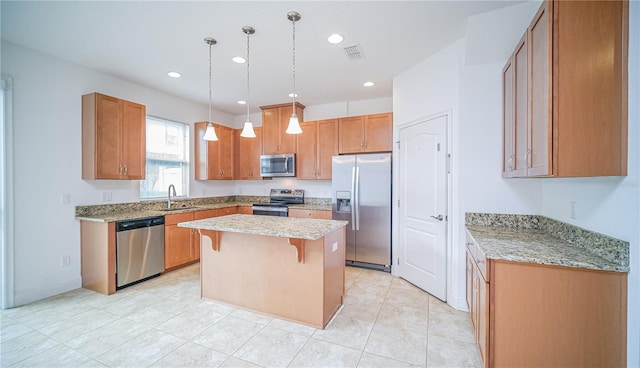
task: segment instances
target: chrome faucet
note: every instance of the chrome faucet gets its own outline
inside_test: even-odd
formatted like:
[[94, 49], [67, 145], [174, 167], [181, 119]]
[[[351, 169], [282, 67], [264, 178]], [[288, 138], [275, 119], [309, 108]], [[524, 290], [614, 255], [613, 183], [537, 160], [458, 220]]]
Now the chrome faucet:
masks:
[[[168, 190], [168, 197], [167, 208], [170, 209], [171, 209], [171, 199], [172, 191], [174, 198], [177, 194], [176, 193], [175, 186], [172, 184], [170, 184]], [[173, 188], [173, 191], [172, 190]]]

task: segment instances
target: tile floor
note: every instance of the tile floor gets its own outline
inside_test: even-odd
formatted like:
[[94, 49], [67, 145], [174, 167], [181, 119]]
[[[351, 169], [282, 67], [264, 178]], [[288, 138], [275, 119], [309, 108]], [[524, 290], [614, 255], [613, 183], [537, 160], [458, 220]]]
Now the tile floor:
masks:
[[199, 299], [199, 265], [193, 265], [107, 296], [83, 289], [76, 290], [17, 308], [0, 311], [0, 362], [2, 367], [475, 367], [481, 366], [467, 313], [457, 311], [407, 282], [383, 272], [347, 267], [346, 276], [346, 295], [343, 307], [324, 331], [208, 301]]

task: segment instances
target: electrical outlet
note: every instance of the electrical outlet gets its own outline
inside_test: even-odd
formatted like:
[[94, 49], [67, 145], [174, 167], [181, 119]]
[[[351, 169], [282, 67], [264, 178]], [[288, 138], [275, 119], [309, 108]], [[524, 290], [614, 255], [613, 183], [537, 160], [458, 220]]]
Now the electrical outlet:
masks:
[[63, 193], [60, 198], [61, 198], [61, 204], [69, 204], [70, 202], [70, 194], [67, 193]]
[[101, 194], [101, 198], [102, 202], [108, 202], [112, 201], [112, 192], [102, 192]]
[[576, 219], [576, 202], [570, 202], [570, 218], [575, 219]]
[[338, 243], [336, 242], [335, 241], [332, 245], [332, 251], [335, 252], [337, 251], [338, 247]]
[[70, 256], [66, 255], [61, 257], [61, 265], [62, 267], [66, 267], [70, 265]]

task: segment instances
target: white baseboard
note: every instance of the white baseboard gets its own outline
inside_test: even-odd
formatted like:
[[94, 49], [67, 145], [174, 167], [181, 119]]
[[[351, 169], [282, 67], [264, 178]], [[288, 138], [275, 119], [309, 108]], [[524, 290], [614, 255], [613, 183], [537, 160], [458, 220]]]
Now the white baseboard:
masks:
[[40, 287], [28, 290], [16, 291], [13, 300], [15, 305], [7, 307], [15, 307], [23, 305], [42, 299], [69, 291], [77, 289], [82, 287], [82, 277], [78, 277], [73, 279], [50, 284]]
[[455, 309], [460, 311], [464, 311], [466, 312], [468, 311], [468, 307], [466, 301], [466, 297], [450, 297], [448, 300], [447, 304], [448, 304]]

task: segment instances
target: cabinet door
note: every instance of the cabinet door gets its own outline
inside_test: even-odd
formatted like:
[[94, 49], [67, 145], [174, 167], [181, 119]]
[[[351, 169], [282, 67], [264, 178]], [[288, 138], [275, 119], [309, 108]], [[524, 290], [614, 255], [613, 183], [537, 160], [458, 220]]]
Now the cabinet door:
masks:
[[528, 33], [529, 37], [528, 41], [530, 50], [529, 59], [529, 87], [530, 95], [529, 100], [531, 104], [529, 134], [529, 168], [527, 176], [542, 176], [551, 174], [552, 165], [551, 161], [552, 121], [551, 84], [552, 58], [551, 48], [552, 44], [552, 20], [549, 15], [550, 2], [546, 1], [538, 12], [531, 25]]
[[332, 211], [316, 210], [310, 210], [290, 208], [289, 211], [289, 217], [300, 218], [328, 219], [332, 218]]
[[502, 71], [503, 89], [503, 177], [511, 177], [514, 169], [515, 143], [515, 130], [514, 107], [514, 67], [513, 58], [510, 58]]
[[122, 101], [116, 98], [99, 94], [95, 94], [96, 123], [95, 145], [96, 179], [119, 179], [123, 171], [121, 161], [122, 113]]
[[514, 68], [515, 84], [514, 88], [515, 94], [515, 112], [514, 116], [515, 122], [515, 158], [513, 176], [520, 177], [526, 176], [527, 172], [529, 151], [528, 142], [529, 101], [528, 92], [528, 46], [526, 34], [524, 35], [515, 52], [514, 56], [515, 70]]
[[466, 252], [466, 299], [467, 305], [469, 309], [469, 315], [473, 326], [474, 323], [473, 318], [472, 308], [473, 290], [473, 262], [470, 254], [468, 250]]
[[334, 155], [338, 155], [338, 126], [337, 119], [317, 121], [317, 148], [316, 179], [332, 179], [332, 158]]
[[238, 206], [237, 213], [240, 214], [245, 214], [252, 215], [253, 213], [252, 206]]
[[487, 355], [489, 343], [489, 332], [488, 328], [489, 324], [489, 308], [488, 304], [489, 298], [489, 286], [478, 270], [478, 289], [477, 314], [477, 322], [476, 326], [477, 334], [477, 341], [483, 363], [485, 367], [488, 367], [488, 355]]
[[233, 129], [228, 127], [217, 125], [216, 130], [219, 140], [217, 142], [218, 153], [216, 158], [217, 162], [217, 166], [219, 174], [218, 179], [232, 180], [234, 175], [233, 154], [234, 143], [233, 134]]
[[363, 151], [364, 147], [364, 116], [356, 116], [354, 117], [340, 118], [338, 124], [339, 128], [339, 154], [354, 153], [359, 153]]
[[280, 110], [277, 108], [265, 108], [262, 112], [262, 146], [263, 154], [279, 154], [280, 142]]
[[177, 223], [186, 221], [190, 221], [194, 219], [194, 214], [192, 213], [186, 213], [170, 215], [165, 215], [165, 269], [173, 268], [190, 262], [194, 260], [194, 251], [192, 242], [193, 236], [192, 229], [178, 227]]
[[392, 113], [386, 113], [384, 114], [374, 114], [365, 116], [364, 135], [364, 152], [392, 152]]
[[[292, 105], [286, 105], [279, 108], [280, 123], [280, 127], [279, 131], [280, 135], [280, 148], [278, 153], [296, 153], [297, 134], [289, 134], [285, 133], [293, 110]], [[297, 113], [299, 121], [302, 122], [303, 120], [302, 112], [298, 109]]]
[[128, 179], [144, 179], [146, 175], [146, 106], [127, 101], [122, 101], [122, 163], [124, 166], [124, 176]]
[[317, 122], [306, 122], [300, 124], [303, 131], [303, 133], [299, 135], [297, 140], [296, 169], [296, 179], [316, 179], [317, 171], [317, 154], [318, 150], [317, 145], [318, 135]]
[[235, 166], [234, 171], [234, 178], [240, 180], [262, 179], [260, 178], [259, 168], [262, 143], [262, 133], [261, 128], [257, 127], [253, 129], [257, 137], [253, 138], [240, 137], [241, 129], [237, 129], [233, 132], [235, 137], [234, 148], [235, 153], [234, 162]]

